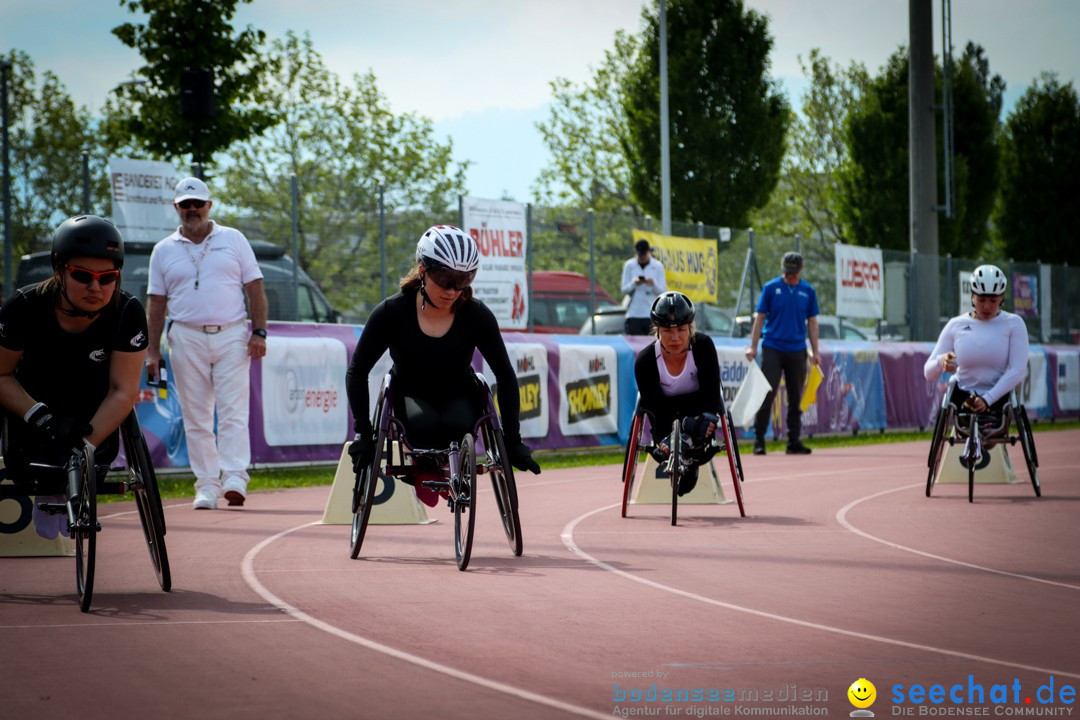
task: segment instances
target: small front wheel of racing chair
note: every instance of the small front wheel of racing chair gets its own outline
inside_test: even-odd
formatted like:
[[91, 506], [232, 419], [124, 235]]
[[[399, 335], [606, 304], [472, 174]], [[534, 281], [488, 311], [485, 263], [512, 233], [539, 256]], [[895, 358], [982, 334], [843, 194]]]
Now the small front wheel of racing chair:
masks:
[[460, 445], [452, 444], [450, 450], [450, 461], [451, 473], [449, 493], [449, 501], [454, 514], [455, 544], [455, 556], [458, 568], [462, 571], [466, 570], [471, 557], [476, 515], [477, 472], [474, 437], [467, 433], [463, 438]]

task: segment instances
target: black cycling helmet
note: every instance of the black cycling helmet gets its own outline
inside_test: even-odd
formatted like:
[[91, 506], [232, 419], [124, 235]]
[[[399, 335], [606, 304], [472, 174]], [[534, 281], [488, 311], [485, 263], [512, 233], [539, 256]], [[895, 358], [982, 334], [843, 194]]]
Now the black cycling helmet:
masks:
[[650, 311], [650, 317], [654, 325], [658, 327], [676, 327], [689, 324], [694, 320], [696, 311], [693, 302], [683, 293], [672, 291], [661, 293], [654, 301]]
[[120, 231], [110, 222], [103, 218], [91, 215], [80, 215], [66, 220], [56, 230], [53, 237], [51, 257], [53, 269], [58, 269], [73, 257], [88, 257], [109, 259], [113, 260], [117, 269], [122, 269], [124, 262], [124, 243]]

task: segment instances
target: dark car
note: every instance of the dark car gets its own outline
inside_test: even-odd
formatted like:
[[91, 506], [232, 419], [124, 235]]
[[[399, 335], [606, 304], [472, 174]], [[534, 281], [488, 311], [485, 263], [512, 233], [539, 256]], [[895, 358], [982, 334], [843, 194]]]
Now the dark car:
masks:
[[[297, 320], [303, 322], [337, 323], [341, 321], [341, 314], [331, 306], [314, 282], [302, 269], [296, 268], [291, 257], [286, 255], [283, 247], [264, 241], [252, 240], [251, 245], [264, 276], [264, 286], [268, 302], [268, 319], [279, 321]], [[148, 282], [150, 254], [155, 242], [125, 242], [125, 262], [122, 272], [122, 287], [145, 303]], [[46, 251], [23, 256], [17, 269], [16, 288], [39, 282], [53, 274], [50, 252]], [[292, 284], [294, 268], [297, 272], [297, 285]]]
[[[736, 325], [734, 335], [732, 333], [733, 320], [727, 312], [714, 305], [706, 303], [697, 303], [695, 323], [699, 332], [718, 337], [742, 337], [746, 334], [741, 326]], [[624, 333], [625, 307], [602, 308], [582, 324], [579, 334], [618, 335]]]

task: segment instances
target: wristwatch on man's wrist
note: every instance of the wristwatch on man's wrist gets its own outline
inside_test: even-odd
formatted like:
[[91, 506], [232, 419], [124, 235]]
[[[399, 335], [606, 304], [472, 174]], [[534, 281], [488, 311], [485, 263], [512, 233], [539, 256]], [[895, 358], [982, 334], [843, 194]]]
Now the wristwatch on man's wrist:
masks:
[[267, 339], [267, 330], [262, 328], [257, 328], [252, 330], [252, 335], [262, 337], [260, 338]]

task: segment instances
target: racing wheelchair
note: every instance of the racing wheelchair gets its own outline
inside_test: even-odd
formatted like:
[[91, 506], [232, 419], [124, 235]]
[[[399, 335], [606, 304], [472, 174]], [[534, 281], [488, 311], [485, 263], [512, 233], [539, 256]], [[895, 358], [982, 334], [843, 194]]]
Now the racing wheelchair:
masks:
[[[394, 415], [394, 381], [392, 372], [385, 375], [375, 407], [372, 425], [375, 436], [375, 454], [371, 465], [357, 474], [352, 497], [353, 518], [351, 536], [350, 558], [357, 559], [363, 543], [379, 479], [398, 478], [407, 483], [443, 493], [454, 516], [455, 556], [459, 570], [466, 571], [471, 556], [478, 490], [478, 475], [486, 473], [491, 476], [496, 503], [510, 549], [514, 556], [521, 556], [523, 549], [516, 485], [500, 422], [489, 385], [482, 375], [475, 373], [475, 382], [483, 410], [471, 433], [466, 433], [459, 442], [452, 442], [447, 449], [417, 449], [408, 442], [402, 421]], [[476, 441], [481, 441], [483, 455], [477, 456]]]
[[953, 376], [942, 399], [934, 427], [928, 461], [929, 471], [926, 487], [926, 496], [930, 498], [933, 487], [940, 472], [946, 443], [951, 446], [958, 443], [964, 443], [960, 461], [968, 472], [968, 500], [973, 503], [975, 473], [983, 454], [999, 444], [1006, 443], [1010, 445], [1020, 444], [1035, 495], [1041, 498], [1041, 489], [1038, 474], [1038, 460], [1030, 423], [1026, 411], [1014, 389], [999, 416], [995, 413], [978, 413], [965, 409], [964, 402], [969, 395], [957, 387], [957, 380]]
[[80, 608], [84, 613], [89, 611], [93, 594], [96, 560], [96, 535], [102, 530], [97, 518], [97, 495], [133, 492], [146, 544], [159, 585], [167, 593], [171, 588], [171, 574], [164, 537], [166, 532], [163, 510], [155, 473], [134, 408], [121, 425], [119, 431], [126, 458], [126, 478], [118, 481], [107, 481], [111, 466], [96, 464], [92, 448], [87, 445], [75, 449], [63, 465], [29, 463], [25, 470], [19, 470], [16, 477], [10, 477], [12, 469], [8, 469], [10, 484], [0, 484], [0, 498], [24, 498], [53, 495], [67, 498], [63, 503], [38, 502], [38, 509], [48, 515], [63, 515], [61, 523], [75, 543], [76, 585]]
[[[707, 440], [704, 447], [690, 448], [684, 438], [683, 423], [678, 419], [674, 420], [670, 436], [665, 439], [669, 449], [666, 457], [658, 463], [671, 481], [671, 525], [677, 525], [679, 488], [681, 479], [691, 466], [708, 466], [714, 481], [719, 482], [711, 458], [725, 450], [741, 517], [746, 517], [741, 488], [744, 477], [738, 445], [734, 435], [734, 425], [730, 412], [725, 406], [721, 395], [720, 414], [715, 417], [716, 429], [723, 439], [718, 443], [715, 431]], [[633, 495], [641, 453], [657, 454], [657, 444], [644, 444], [642, 440], [645, 421], [649, 420], [655, 437], [657, 433], [653, 415], [642, 407], [639, 396], [636, 404], [629, 438], [625, 452], [622, 473], [623, 489], [621, 516], [625, 518]]]

